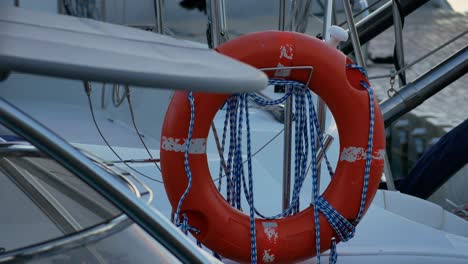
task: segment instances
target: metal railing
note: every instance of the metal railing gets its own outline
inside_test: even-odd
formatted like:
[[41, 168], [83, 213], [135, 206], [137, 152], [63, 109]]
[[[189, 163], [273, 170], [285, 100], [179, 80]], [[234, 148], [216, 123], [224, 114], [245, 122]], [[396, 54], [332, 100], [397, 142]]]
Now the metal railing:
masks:
[[380, 104], [386, 127], [390, 125], [395, 120], [424, 102], [424, 101], [467, 73], [468, 69], [468, 46], [465, 47], [429, 71], [424, 74], [414, 81], [404, 86], [392, 97], [384, 101]]

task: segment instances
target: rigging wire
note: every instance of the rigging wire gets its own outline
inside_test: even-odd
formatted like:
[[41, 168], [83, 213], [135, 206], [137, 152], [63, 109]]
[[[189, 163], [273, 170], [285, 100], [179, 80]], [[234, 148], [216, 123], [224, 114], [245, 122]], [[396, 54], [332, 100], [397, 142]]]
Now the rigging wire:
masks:
[[288, 23], [288, 28], [289, 28], [294, 31], [301, 32], [305, 32], [307, 28], [308, 23], [308, 19], [309, 13], [311, 8], [312, 0], [309, 0], [305, 1], [292, 1], [291, 6], [291, 11], [292, 15], [290, 20]]
[[374, 79], [390, 78], [395, 76], [402, 72], [403, 71], [411, 67], [430, 56], [437, 52], [448, 45], [457, 40], [463, 36], [468, 33], [468, 29], [467, 29], [441, 45], [435, 49], [432, 50], [404, 67], [397, 71], [393, 72], [389, 74], [372, 76], [368, 77], [369, 80]]
[[158, 11], [157, 7], [158, 7], [157, 1], [160, 1], [158, 0], [153, 0], [154, 13], [155, 21], [156, 22], [155, 25], [154, 31], [159, 33], [160, 34], [164, 34], [164, 29], [162, 30], [163, 32], [159, 32], [157, 31], [160, 29], [156, 28], [158, 24], [158, 19], [159, 19], [158, 15]]
[[96, 7], [96, 1], [94, 0], [61, 0], [61, 1], [65, 14], [72, 16], [88, 18], [95, 19], [99, 19], [102, 17], [101, 10], [98, 10], [100, 9]]
[[273, 141], [281, 134], [284, 132], [284, 128], [282, 128], [279, 132], [272, 137], [272, 138], [256, 151], [252, 154], [252, 158], [253, 157], [263, 150], [263, 149]]
[[117, 153], [104, 136], [98, 124], [97, 123], [94, 112], [94, 109], [92, 105], [91, 98], [91, 86], [89, 81], [83, 81], [84, 83], [85, 92], [87, 96], [90, 110], [94, 124], [98, 132], [105, 143], [117, 158], [127, 167], [136, 173], [148, 179], [159, 183], [163, 183], [163, 181], [156, 179], [145, 174], [137, 170], [131, 166], [121, 158], [121, 156]]
[[[402, 66], [400, 63], [398, 59], [397, 58], [397, 40], [395, 40], [393, 55], [393, 61], [396, 71], [400, 72], [399, 73], [398, 76], [401, 82], [401, 85], [405, 85], [407, 84], [406, 77], [404, 70], [400, 71], [403, 66], [404, 68], [404, 61]], [[402, 11], [403, 11], [399, 0], [391, 0], [394, 1], [398, 10], [398, 14], [400, 18], [401, 24], [401, 31], [403, 31], [405, 23], [405, 18]], [[396, 27], [395, 23], [394, 21], [394, 27]]]
[[74, 13], [74, 9], [72, 12], [72, 7], [70, 1], [71, 0], [63, 0], [62, 3], [66, 14], [72, 16], [76, 16], [75, 11]]
[[[273, 137], [257, 150], [252, 154], [252, 159], [255, 156], [270, 144], [280, 135], [284, 132], [284, 128], [282, 128], [278, 133], [273, 136]], [[223, 175], [215, 179], [212, 180], [215, 181], [223, 178], [227, 176], [226, 174]], [[243, 162], [243, 166], [247, 161], [247, 160]]]
[[127, 92], [128, 94], [129, 86], [127, 85], [125, 85], [125, 91], [123, 95], [120, 95], [120, 85], [116, 84], [113, 84], [112, 89], [112, 102], [114, 106], [114, 107], [118, 107], [122, 104], [125, 99]]
[[105, 99], [106, 87], [106, 83], [104, 82], [102, 86], [101, 99], [101, 107], [103, 110], [106, 106], [105, 105]]
[[[154, 160], [154, 158], [148, 148], [143, 139], [141, 134], [138, 129], [136, 124], [135, 117], [133, 109], [133, 106], [131, 102], [130, 95], [130, 89], [129, 87], [126, 91], [126, 96], [131, 116], [132, 123], [135, 130], [137, 134], [140, 141], [144, 147], [146, 151], [151, 159], [152, 160]], [[160, 173], [161, 171], [161, 169], [155, 160], [154, 162], [153, 162], [159, 171]]]
[[[220, 174], [222, 174], [221, 169], [223, 169], [225, 174], [228, 174], [228, 170], [226, 162], [224, 158], [224, 153], [223, 155], [224, 149], [221, 143], [220, 144], [219, 138], [215, 124], [212, 121], [211, 126], [212, 132], [214, 137], [218, 152], [219, 157], [221, 162], [220, 169]], [[218, 191], [222, 192], [221, 191], [221, 178], [223, 177], [218, 177]], [[223, 136], [225, 132], [224, 130], [223, 134]]]

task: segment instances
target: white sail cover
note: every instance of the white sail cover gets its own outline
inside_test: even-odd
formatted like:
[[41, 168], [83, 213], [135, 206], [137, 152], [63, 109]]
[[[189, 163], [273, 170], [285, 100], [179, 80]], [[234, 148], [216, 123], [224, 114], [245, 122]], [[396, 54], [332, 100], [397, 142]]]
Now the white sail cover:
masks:
[[17, 8], [1, 8], [0, 13], [0, 71], [14, 71], [76, 79], [117, 83], [159, 88], [228, 93], [262, 90], [267, 84], [267, 78], [263, 73], [252, 67], [219, 54], [200, 44], [127, 27], [81, 18], [43, 13]]

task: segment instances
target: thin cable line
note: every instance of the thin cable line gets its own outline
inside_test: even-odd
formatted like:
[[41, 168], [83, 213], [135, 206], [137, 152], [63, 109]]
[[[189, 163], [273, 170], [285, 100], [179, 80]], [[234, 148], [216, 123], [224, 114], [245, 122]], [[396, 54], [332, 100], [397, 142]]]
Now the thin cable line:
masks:
[[[141, 142], [151, 159], [154, 159], [148, 148], [143, 139], [136, 124], [135, 117], [133, 109], [133, 106], [131, 102], [130, 95], [130, 89], [128, 86], [128, 88], [126, 91], [127, 95], [126, 93], [129, 108], [131, 116], [133, 126]], [[158, 162], [154, 162], [155, 165], [159, 171], [160, 173], [161, 171], [161, 169], [157, 163]]]
[[394, 72], [394, 73], [384, 75], [380, 75], [372, 76], [368, 78], [369, 80], [374, 79], [388, 78], [393, 77], [399, 74], [409, 68], [413, 66], [423, 60], [432, 55], [440, 50], [453, 42], [454, 42], [463, 36], [468, 33], [468, 29], [467, 29], [441, 45], [435, 49], [426, 54], [407, 65], [399, 70]]
[[[280, 135], [284, 132], [284, 128], [283, 128], [267, 142], [261, 147], [252, 154], [252, 159], [255, 156], [265, 148], [271, 143]], [[215, 181], [221, 179], [219, 178], [223, 178], [227, 175], [226, 174], [222, 175], [222, 176], [212, 180]], [[244, 165], [247, 161], [247, 160], [243, 162]]]
[[125, 162], [123, 160], [111, 146], [104, 136], [98, 124], [97, 123], [95, 116], [94, 111], [91, 100], [91, 86], [89, 82], [90, 81], [84, 81], [85, 90], [88, 100], [90, 110], [94, 124], [98, 132], [105, 143], [118, 159], [122, 161], [123, 164], [133, 171], [142, 176], [148, 179], [159, 183], [163, 183], [162, 181], [151, 177], [135, 169], [129, 165]]

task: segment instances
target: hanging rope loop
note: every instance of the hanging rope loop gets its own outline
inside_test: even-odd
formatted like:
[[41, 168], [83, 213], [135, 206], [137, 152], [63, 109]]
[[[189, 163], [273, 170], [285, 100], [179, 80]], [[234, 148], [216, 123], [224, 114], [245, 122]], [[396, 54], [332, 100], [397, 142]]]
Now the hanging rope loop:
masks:
[[185, 144], [184, 156], [184, 160], [185, 170], [188, 182], [187, 187], [183, 194], [180, 198], [176, 211], [174, 215], [174, 224], [180, 228], [184, 234], [188, 234], [188, 231], [194, 231], [196, 234], [201, 232], [196, 228], [188, 225], [188, 218], [184, 213], [182, 222], [180, 222], [180, 214], [182, 205], [186, 197], [189, 193], [191, 189], [192, 183], [192, 173], [190, 168], [189, 159], [189, 152], [190, 146], [192, 139], [193, 131], [195, 120], [195, 105], [194, 98], [192, 92], [188, 92], [188, 99], [190, 106], [190, 119], [188, 135]]
[[188, 222], [188, 216], [187, 218], [186, 214], [182, 214], [182, 221], [181, 223], [178, 219], [175, 223], [176, 226], [180, 228], [182, 232], [186, 235], [188, 235], [189, 230], [190, 231], [195, 233], [198, 234], [200, 233], [200, 230], [196, 228], [189, 225]]
[[[323, 149], [323, 138], [320, 128], [311, 93], [309, 89], [304, 89], [304, 84], [295, 81], [271, 79], [269, 85], [286, 85], [286, 92], [284, 96], [275, 100], [268, 100], [255, 94], [241, 95], [236, 95], [230, 98], [231, 104], [240, 108], [231, 107], [227, 110], [231, 112], [225, 116], [230, 120], [224, 124], [231, 124], [231, 136], [237, 135], [236, 140], [231, 140], [230, 150], [228, 154], [228, 164], [238, 164], [233, 174], [228, 178], [235, 182], [227, 185], [228, 195], [236, 197], [235, 205], [240, 209], [241, 181], [242, 181], [246, 198], [252, 211], [259, 216], [266, 219], [275, 219], [288, 216], [299, 212], [299, 195], [305, 180], [309, 145], [310, 142], [312, 163], [313, 197], [312, 205], [314, 209], [314, 218], [316, 233], [317, 256], [320, 260], [320, 231], [319, 212], [325, 216], [341, 241], [346, 242], [355, 235], [355, 226], [360, 220], [363, 213], [367, 192], [370, 170], [370, 164], [372, 157], [372, 151], [374, 110], [373, 91], [366, 82], [361, 81], [361, 85], [369, 92], [370, 117], [368, 144], [366, 154], [366, 160], [364, 182], [359, 211], [358, 215], [354, 223], [351, 223], [327, 202], [318, 192], [317, 166], [315, 142], [317, 134], [319, 144]], [[253, 181], [251, 165], [251, 156], [247, 153], [248, 169], [248, 179], [249, 187], [247, 187], [243, 169], [239, 165], [243, 165], [241, 140], [242, 134], [243, 111], [248, 117], [247, 97], [251, 97], [255, 103], [262, 105], [272, 105], [284, 102], [290, 96], [294, 96], [296, 121], [295, 126], [295, 172], [293, 193], [290, 205], [279, 214], [272, 216], [265, 216], [257, 211], [253, 202], [253, 192], [250, 187]], [[366, 69], [356, 64], [347, 64], [348, 68], [359, 70], [363, 75], [367, 75]], [[325, 159], [330, 176], [333, 176], [333, 170], [326, 155]], [[307, 123], [306, 110], [306, 98], [309, 105], [309, 118]], [[337, 254], [334, 250], [336, 246], [336, 240], [335, 245], [332, 249], [333, 259], [337, 259]], [[252, 254], [255, 250], [255, 240], [252, 238]], [[251, 224], [251, 235], [254, 233], [255, 225]], [[246, 129], [247, 138], [250, 139], [250, 130]], [[250, 141], [247, 145], [248, 153], [250, 150]], [[250, 215], [253, 224], [254, 214]], [[223, 134], [223, 142], [225, 142], [225, 134]], [[307, 131], [307, 124], [310, 125]], [[237, 103], [232, 103], [233, 99]], [[237, 123], [237, 131], [235, 129]]]

